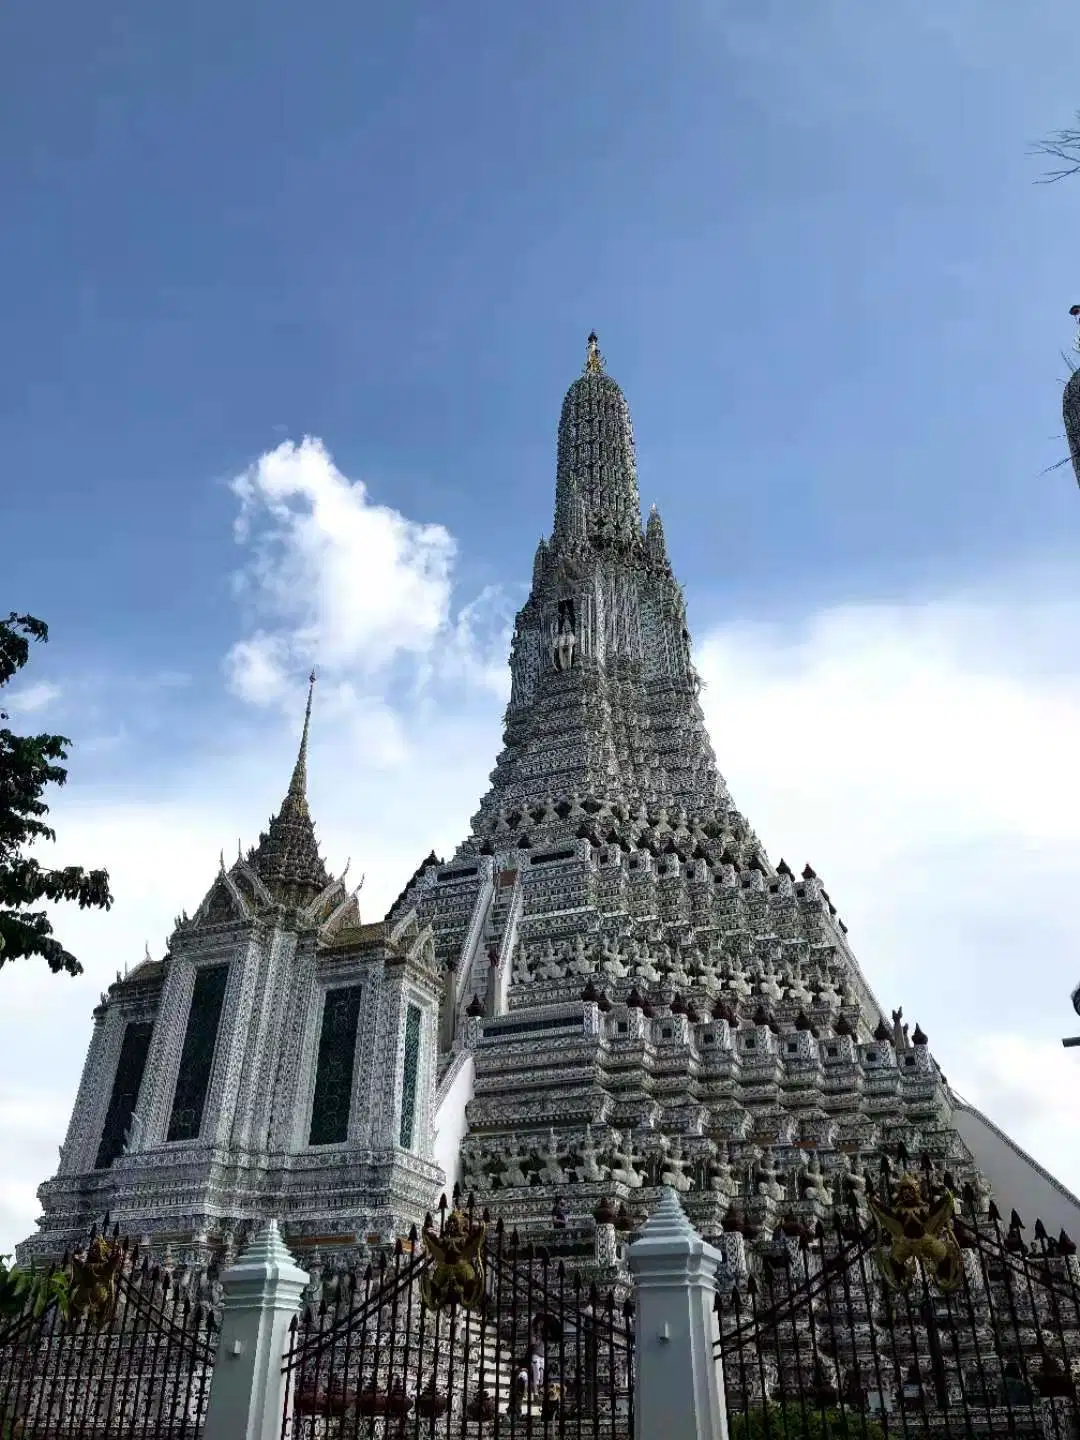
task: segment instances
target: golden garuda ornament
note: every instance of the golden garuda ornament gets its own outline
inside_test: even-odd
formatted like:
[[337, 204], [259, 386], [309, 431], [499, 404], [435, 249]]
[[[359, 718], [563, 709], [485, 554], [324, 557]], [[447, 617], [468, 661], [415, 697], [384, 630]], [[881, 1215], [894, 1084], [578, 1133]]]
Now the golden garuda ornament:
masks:
[[68, 1313], [74, 1317], [85, 1316], [90, 1324], [99, 1327], [107, 1323], [112, 1314], [117, 1295], [118, 1278], [125, 1259], [123, 1249], [118, 1241], [99, 1236], [93, 1239], [82, 1256], [73, 1256], [70, 1261], [70, 1282], [68, 1298]]
[[424, 1226], [423, 1237], [425, 1249], [435, 1262], [421, 1280], [421, 1296], [425, 1305], [433, 1311], [454, 1306], [466, 1309], [476, 1309], [481, 1302], [485, 1291], [485, 1276], [483, 1262], [483, 1249], [486, 1237], [486, 1225], [481, 1222], [472, 1227], [465, 1213], [456, 1209], [447, 1216], [441, 1235], [430, 1226]]
[[954, 1197], [947, 1190], [932, 1207], [924, 1197], [921, 1181], [913, 1174], [905, 1174], [898, 1180], [892, 1206], [888, 1207], [868, 1196], [868, 1202], [877, 1226], [876, 1262], [889, 1288], [907, 1292], [921, 1267], [927, 1281], [932, 1281], [940, 1291], [947, 1293], [957, 1288], [963, 1277], [962, 1253], [952, 1228], [955, 1206]]

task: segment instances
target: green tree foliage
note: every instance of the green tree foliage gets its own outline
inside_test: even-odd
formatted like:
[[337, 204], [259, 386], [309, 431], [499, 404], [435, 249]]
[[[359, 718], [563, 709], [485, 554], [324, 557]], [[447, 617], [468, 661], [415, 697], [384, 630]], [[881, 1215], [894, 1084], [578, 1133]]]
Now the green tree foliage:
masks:
[[730, 1440], [884, 1440], [885, 1433], [879, 1424], [857, 1411], [830, 1408], [823, 1412], [808, 1401], [805, 1408], [796, 1403], [772, 1406], [730, 1416], [729, 1422]]
[[53, 1267], [45, 1270], [8, 1265], [8, 1257], [0, 1255], [0, 1328], [4, 1321], [16, 1319], [27, 1314], [39, 1315], [54, 1301], [63, 1315], [68, 1313], [70, 1294], [70, 1278], [65, 1270]]
[[[72, 741], [54, 733], [20, 737], [6, 727], [7, 713], [0, 709], [0, 966], [12, 960], [34, 956], [44, 958], [54, 972], [82, 973], [80, 962], [55, 939], [52, 925], [45, 910], [32, 908], [43, 902], [74, 901], [82, 908], [110, 908], [112, 900], [107, 872], [72, 866], [51, 870], [27, 852], [43, 840], [55, 840], [55, 832], [43, 821], [49, 810], [41, 796], [49, 784], [63, 785], [68, 777], [65, 762]], [[6, 621], [0, 620], [0, 690], [9, 683], [28, 661], [31, 641], [47, 642], [47, 626], [35, 617], [11, 613]]]

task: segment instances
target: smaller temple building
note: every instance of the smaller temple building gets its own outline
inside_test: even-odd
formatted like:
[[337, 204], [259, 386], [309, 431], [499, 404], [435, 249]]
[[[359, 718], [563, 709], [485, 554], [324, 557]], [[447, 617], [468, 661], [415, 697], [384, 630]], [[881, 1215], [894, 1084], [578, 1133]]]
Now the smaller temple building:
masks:
[[431, 933], [410, 910], [388, 923], [361, 924], [356, 890], [328, 873], [319, 852], [306, 796], [310, 690], [300, 750], [284, 801], [254, 848], [220, 871], [194, 915], [178, 917], [164, 960], [147, 959], [111, 986], [94, 1012], [94, 1031], [57, 1174], [38, 1191], [44, 1208], [40, 1235], [22, 1247], [25, 1254], [58, 1253], [108, 1212], [158, 1248], [173, 1244], [190, 1258], [236, 1245], [267, 1215], [280, 1216], [296, 1245], [317, 1244], [328, 1230], [339, 1246], [398, 1235], [436, 1200], [444, 1176], [431, 1159], [440, 982]]

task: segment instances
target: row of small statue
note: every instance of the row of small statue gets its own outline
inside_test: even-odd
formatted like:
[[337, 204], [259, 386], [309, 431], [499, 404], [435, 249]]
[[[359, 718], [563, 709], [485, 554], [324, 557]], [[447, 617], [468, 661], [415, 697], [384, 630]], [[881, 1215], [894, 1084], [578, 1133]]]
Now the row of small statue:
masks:
[[804, 973], [786, 966], [777, 971], [770, 962], [744, 966], [712, 950], [705, 952], [696, 947], [682, 949], [665, 941], [634, 937], [617, 939], [607, 936], [592, 949], [580, 932], [573, 940], [554, 941], [549, 937], [531, 946], [520, 945], [514, 958], [513, 977], [516, 984], [601, 976], [608, 981], [638, 980], [648, 985], [671, 987], [680, 991], [698, 989], [715, 999], [728, 992], [736, 1004], [746, 1004], [755, 994], [775, 1007], [786, 1004], [801, 1009], [815, 1008], [831, 1012], [858, 1004], [847, 983], [816, 966]]
[[642, 838], [684, 840], [691, 845], [733, 844], [737, 837], [722, 834], [712, 821], [704, 828], [697, 819], [691, 819], [681, 806], [676, 805], [670, 809], [662, 805], [652, 813], [644, 802], [633, 805], [618, 802], [601, 804], [575, 792], [564, 803], [548, 796], [526, 816], [511, 810], [504, 804], [496, 812], [492, 829], [496, 835], [510, 835], [525, 821], [538, 825], [577, 822], [590, 818], [601, 822], [619, 821], [640, 830]]
[[592, 1184], [619, 1183], [630, 1189], [664, 1185], [684, 1193], [703, 1189], [730, 1199], [733, 1195], [758, 1196], [778, 1202], [808, 1200], [827, 1208], [834, 1204], [834, 1190], [838, 1182], [860, 1202], [867, 1184], [847, 1153], [838, 1153], [827, 1181], [818, 1152], [812, 1151], [784, 1176], [779, 1171], [771, 1147], [761, 1148], [756, 1159], [732, 1166], [725, 1146], [708, 1141], [688, 1145], [658, 1134], [638, 1148], [632, 1137], [613, 1130], [603, 1148], [597, 1148], [589, 1125], [581, 1143], [560, 1143], [552, 1129], [544, 1145], [528, 1147], [513, 1137], [497, 1148], [479, 1141], [467, 1141], [462, 1151], [466, 1188], [501, 1189], [534, 1186], [561, 1187], [571, 1183]]

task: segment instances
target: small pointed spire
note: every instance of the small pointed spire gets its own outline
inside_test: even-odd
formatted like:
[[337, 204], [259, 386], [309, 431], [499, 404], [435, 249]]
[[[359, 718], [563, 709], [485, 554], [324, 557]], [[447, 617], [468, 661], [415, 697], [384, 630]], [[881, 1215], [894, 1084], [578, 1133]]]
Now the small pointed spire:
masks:
[[306, 801], [307, 779], [307, 754], [314, 686], [316, 681], [316, 673], [313, 667], [309, 677], [309, 686], [303, 727], [299, 750], [288, 792], [294, 799]]
[[587, 353], [585, 367], [585, 374], [598, 374], [604, 372], [604, 360], [598, 346], [598, 337], [595, 331], [591, 331], [587, 340]]
[[647, 520], [645, 541], [647, 550], [654, 562], [667, 562], [666, 539], [658, 507], [653, 503]]
[[307, 754], [315, 675], [314, 669], [309, 678], [309, 687], [303, 729], [297, 758], [287, 792], [280, 810], [271, 819], [250, 857], [250, 863], [273, 891], [277, 885], [294, 886], [317, 892], [329, 883], [329, 876], [319, 854], [307, 800]]

